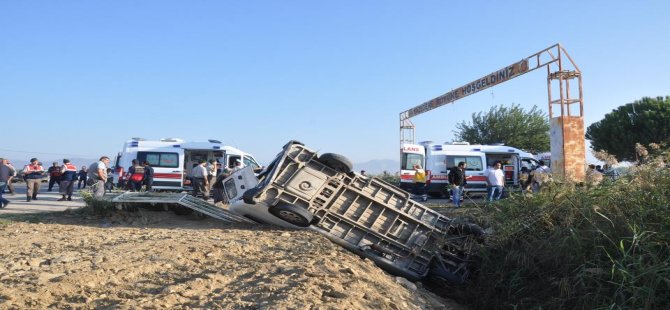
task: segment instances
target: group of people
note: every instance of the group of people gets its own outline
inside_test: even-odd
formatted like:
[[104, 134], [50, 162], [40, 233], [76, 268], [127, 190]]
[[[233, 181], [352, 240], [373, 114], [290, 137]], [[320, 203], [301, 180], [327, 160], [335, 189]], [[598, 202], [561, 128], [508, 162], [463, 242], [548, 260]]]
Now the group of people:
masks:
[[[505, 182], [505, 175], [502, 169], [502, 162], [496, 161], [483, 173], [487, 188], [486, 200], [489, 202], [497, 201], [503, 197]], [[457, 208], [461, 207], [462, 198], [467, 181], [472, 177], [466, 175], [467, 166], [466, 162], [461, 161], [455, 166], [450, 169], [447, 177], [452, 201]], [[543, 183], [545, 183], [549, 177], [551, 170], [543, 161], [539, 161], [539, 166], [531, 172], [525, 166], [521, 170], [521, 184], [522, 190], [526, 190], [532, 187], [534, 192], [538, 192]], [[426, 172], [418, 163], [414, 167], [414, 194], [420, 197], [420, 201], [427, 201], [426, 186]]]
[[237, 159], [232, 169], [225, 165], [220, 170], [218, 162], [214, 159], [210, 159], [209, 164], [206, 160], [202, 159], [198, 163], [191, 171], [190, 175], [193, 189], [192, 194], [195, 198], [201, 196], [204, 200], [208, 200], [211, 192], [215, 204], [219, 202], [225, 202], [225, 197], [224, 192], [223, 181], [234, 172], [242, 168], [242, 164], [241, 160]]
[[539, 192], [542, 186], [551, 180], [551, 168], [548, 167], [543, 160], [539, 160], [539, 166], [532, 170], [530, 170], [526, 167], [522, 167], [520, 173], [520, 183], [521, 189], [523, 193], [530, 192], [535, 193]]
[[[97, 172], [90, 169], [84, 166], [79, 170], [73, 165], [69, 159], [63, 159], [61, 166], [57, 162], [53, 162], [52, 166], [45, 170], [37, 158], [31, 158], [30, 163], [24, 166], [22, 172], [22, 177], [26, 184], [26, 201], [38, 200], [38, 194], [46, 172], [49, 176], [48, 191], [52, 191], [55, 184], [58, 185], [58, 190], [62, 197], [57, 201], [71, 201], [74, 190], [74, 184], [77, 183], [77, 189], [84, 188], [88, 185], [94, 184], [86, 181], [98, 177]], [[12, 184], [13, 178], [17, 178], [18, 170], [12, 166], [7, 159], [0, 159], [0, 208], [5, 207], [11, 202], [1, 196], [7, 187], [12, 195], [16, 193]], [[107, 158], [107, 164], [110, 159]], [[91, 170], [94, 175], [90, 174]]]
[[143, 190], [147, 191], [151, 191], [153, 185], [154, 175], [154, 170], [148, 161], [144, 161], [140, 164], [137, 159], [131, 160], [132, 166], [128, 168], [128, 178], [125, 184], [124, 188], [133, 191], [139, 191]]

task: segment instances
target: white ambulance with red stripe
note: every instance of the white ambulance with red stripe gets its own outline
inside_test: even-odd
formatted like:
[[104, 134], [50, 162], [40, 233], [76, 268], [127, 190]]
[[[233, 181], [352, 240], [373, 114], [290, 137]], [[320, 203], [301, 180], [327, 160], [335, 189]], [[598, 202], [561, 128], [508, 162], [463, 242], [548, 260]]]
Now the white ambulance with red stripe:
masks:
[[181, 139], [169, 138], [158, 140], [146, 140], [142, 138], [133, 138], [125, 142], [123, 149], [118, 154], [115, 161], [113, 175], [115, 185], [122, 187], [129, 176], [127, 174], [128, 168], [132, 166], [132, 160], [136, 159], [141, 163], [147, 160], [154, 171], [153, 189], [160, 190], [190, 190], [191, 186], [189, 178], [192, 168], [204, 159], [208, 162], [213, 159], [217, 161], [218, 171], [225, 165], [232, 168], [238, 160], [242, 162], [242, 167], [251, 166], [256, 170], [261, 167], [253, 156], [234, 147], [225, 145], [217, 140], [209, 140], [205, 142], [187, 142]]
[[418, 144], [403, 144], [401, 148], [401, 156], [400, 187], [411, 192], [413, 187], [414, 171], [412, 167], [416, 164], [421, 165], [427, 172], [427, 193], [432, 197], [448, 197], [448, 177], [449, 170], [460, 162], [467, 163], [466, 176], [470, 177], [465, 188], [465, 192], [486, 192], [486, 182], [484, 174], [487, 168], [497, 161], [501, 161], [507, 186], [519, 186], [520, 167], [527, 167], [530, 171], [539, 164], [532, 154], [513, 147], [502, 145], [471, 145], [466, 142], [459, 142], [440, 144], [436, 144], [431, 141], [425, 141]]

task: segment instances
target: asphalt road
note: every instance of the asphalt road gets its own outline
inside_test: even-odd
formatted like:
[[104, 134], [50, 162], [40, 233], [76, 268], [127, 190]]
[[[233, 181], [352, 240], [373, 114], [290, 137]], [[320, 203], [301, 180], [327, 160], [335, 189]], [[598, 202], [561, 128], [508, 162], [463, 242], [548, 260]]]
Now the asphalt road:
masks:
[[73, 201], [56, 201], [62, 197], [58, 192], [58, 186], [55, 184], [52, 192], [47, 191], [48, 187], [48, 183], [41, 183], [41, 186], [37, 196], [38, 200], [33, 200], [30, 202], [26, 202], [26, 191], [27, 189], [25, 183], [19, 182], [21, 183], [14, 183], [17, 192], [14, 196], [7, 193], [3, 193], [3, 197], [11, 201], [7, 207], [0, 209], [0, 215], [5, 214], [35, 213], [46, 212], [63, 211], [69, 208], [79, 208], [85, 206], [85, 204], [81, 198], [75, 185], [74, 195], [72, 197]]

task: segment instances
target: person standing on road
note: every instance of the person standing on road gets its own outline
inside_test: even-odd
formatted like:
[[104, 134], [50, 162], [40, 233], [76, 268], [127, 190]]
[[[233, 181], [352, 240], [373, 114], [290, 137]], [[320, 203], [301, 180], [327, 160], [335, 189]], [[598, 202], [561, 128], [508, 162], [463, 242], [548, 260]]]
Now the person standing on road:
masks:
[[151, 167], [149, 162], [145, 160], [143, 163], [144, 169], [144, 180], [143, 182], [145, 186], [145, 190], [148, 191], [146, 192], [151, 191], [153, 185], [154, 173], [154, 169]]
[[211, 186], [213, 195], [214, 203], [215, 204], [219, 202], [228, 203], [224, 192], [223, 180], [230, 176], [231, 170], [227, 167], [225, 165], [223, 169], [216, 178], [213, 185]]
[[72, 201], [72, 198], [74, 182], [77, 178], [77, 171], [76, 166], [70, 163], [70, 159], [63, 159], [63, 165], [60, 170], [62, 171], [61, 180], [59, 186], [59, 191], [62, 196], [63, 197], [57, 201]]
[[0, 158], [0, 209], [5, 207], [11, 202], [3, 197], [4, 190], [11, 178], [15, 173], [15, 169], [10, 165], [9, 165], [7, 160], [3, 158]]
[[[77, 187], [78, 189], [87, 187], [86, 186], [87, 176], [87, 168], [86, 166], [82, 166], [78, 173], [78, 182]], [[81, 186], [83, 182], [83, 187], [81, 187]]]
[[16, 193], [15, 187], [14, 187], [13, 183], [13, 179], [16, 178], [17, 174], [17, 171], [10, 162], [6, 159], [3, 159], [6, 161], [5, 166], [7, 166], [11, 168], [14, 171], [12, 175], [10, 175], [8, 180], [7, 181], [7, 188], [9, 192], [10, 195], [15, 195]]
[[193, 181], [193, 196], [197, 197], [201, 192], [204, 200], [208, 200], [208, 190], [207, 192], [208, 184], [207, 176], [208, 174], [207, 169], [205, 166], [207, 162], [204, 158], [199, 163], [199, 164], [194, 167], [191, 172], [191, 176]]
[[105, 184], [107, 180], [107, 166], [111, 160], [106, 156], [102, 156], [99, 161], [94, 163], [89, 166], [88, 170], [87, 181], [87, 185], [91, 186], [91, 189], [95, 198], [102, 198], [105, 193]]
[[44, 171], [37, 158], [32, 158], [29, 164], [24, 167], [23, 171], [24, 179], [26, 183], [27, 189], [27, 196], [26, 201], [30, 203], [31, 199], [37, 200], [37, 196], [40, 187], [41, 181]]
[[208, 164], [206, 168], [207, 168], [208, 191], [211, 191], [211, 186], [212, 186], [217, 175], [217, 163], [215, 159], [211, 159]]
[[467, 165], [465, 162], [459, 162], [457, 166], [451, 168], [448, 174], [448, 180], [451, 187], [453, 204], [454, 203], [457, 209], [460, 207], [461, 200], [461, 195], [463, 192], [464, 187], [467, 183], [466, 171]]
[[60, 190], [60, 182], [62, 173], [61, 168], [58, 164], [57, 162], [53, 162], [52, 167], [49, 167], [47, 173], [48, 171], [49, 176], [48, 191], [51, 192], [54, 184], [58, 184]]
[[414, 183], [414, 194], [420, 197], [421, 201], [427, 201], [426, 186], [426, 173], [424, 169], [418, 164], [414, 164], [414, 175], [413, 179]]
[[487, 187], [487, 199], [490, 203], [495, 200], [499, 200], [502, 196], [504, 187], [504, 174], [501, 168], [502, 166], [500, 162], [496, 161], [490, 168], [486, 170], [485, 174]]

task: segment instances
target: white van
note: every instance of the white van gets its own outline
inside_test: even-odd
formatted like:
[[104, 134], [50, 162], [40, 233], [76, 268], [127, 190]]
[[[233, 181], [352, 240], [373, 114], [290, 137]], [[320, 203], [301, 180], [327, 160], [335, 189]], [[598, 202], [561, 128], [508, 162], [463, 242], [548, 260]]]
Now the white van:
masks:
[[506, 184], [510, 186], [518, 186], [520, 169], [525, 166], [531, 169], [537, 166], [537, 161], [532, 154], [513, 147], [502, 145], [471, 145], [466, 142], [435, 144], [431, 140], [417, 144], [406, 144], [401, 147], [401, 180], [400, 187], [412, 191], [414, 171], [412, 168], [414, 164], [420, 164], [427, 172], [427, 191], [430, 196], [435, 197], [448, 196], [448, 174], [450, 169], [457, 166], [459, 162], [467, 163], [466, 176], [470, 176], [465, 192], [486, 192], [486, 180], [484, 174], [487, 168], [497, 161], [502, 163]]
[[140, 138], [134, 138], [126, 141], [122, 150], [117, 156], [113, 168], [114, 184], [121, 187], [127, 179], [128, 168], [132, 166], [132, 160], [136, 159], [141, 163], [147, 160], [154, 170], [153, 189], [162, 190], [191, 190], [189, 176], [192, 168], [201, 160], [216, 160], [220, 170], [223, 166], [234, 167], [236, 161], [241, 160], [243, 167], [250, 166], [256, 171], [260, 166], [252, 155], [231, 146], [227, 146], [216, 140], [209, 140], [205, 142], [187, 142], [181, 139], [171, 138], [151, 141]]

